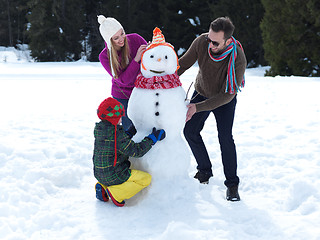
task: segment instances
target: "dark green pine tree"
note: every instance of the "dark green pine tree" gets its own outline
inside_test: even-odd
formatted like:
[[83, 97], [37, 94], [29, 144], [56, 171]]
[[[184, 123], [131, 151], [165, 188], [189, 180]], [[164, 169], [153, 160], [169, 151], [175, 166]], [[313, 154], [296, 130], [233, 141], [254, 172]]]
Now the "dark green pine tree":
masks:
[[0, 0], [0, 46], [15, 46], [18, 44], [29, 43], [24, 33], [27, 26], [26, 12], [28, 12], [27, 1], [29, 0]]
[[121, 17], [127, 33], [137, 33], [143, 37], [147, 42], [152, 40], [153, 32], [154, 27], [158, 27], [163, 31], [163, 24], [161, 20], [161, 13], [159, 5], [163, 0], [158, 1], [138, 0], [133, 0], [129, 1], [124, 1], [129, 3], [125, 7], [127, 14]]
[[264, 9], [262, 4], [260, 0], [215, 0], [210, 6], [213, 20], [218, 17], [222, 17], [227, 16], [231, 19], [235, 27], [234, 37], [241, 42], [245, 52], [249, 67], [255, 67], [259, 65], [266, 65], [266, 62], [264, 58], [264, 51], [262, 45], [262, 34], [260, 28], [260, 23], [262, 19], [264, 13]]
[[85, 4], [86, 20], [84, 31], [85, 36], [84, 47], [84, 51], [88, 61], [98, 61], [98, 56], [101, 50], [103, 49], [104, 45], [102, 37], [100, 35], [99, 29], [99, 25], [97, 21], [97, 15], [100, 15], [102, 11], [103, 1], [87, 0], [85, 0]]
[[200, 0], [188, 1], [182, 0], [176, 1], [167, 0], [163, 1], [160, 1], [159, 4], [160, 13], [159, 18], [163, 26], [163, 31], [166, 37], [166, 41], [167, 41], [174, 45], [177, 52], [179, 56], [183, 55], [183, 54], [189, 47], [194, 39], [204, 31], [208, 31], [208, 28], [210, 21], [208, 21], [209, 11], [203, 11], [204, 9], [208, 10], [208, 1], [198, 1]]
[[[193, 39], [201, 34], [209, 31], [209, 26], [213, 19], [212, 12], [210, 9], [210, 5], [213, 4], [214, 0], [188, 0], [186, 5], [183, 11], [184, 17], [184, 21], [188, 22], [188, 30], [184, 32], [184, 29], [181, 29], [181, 31], [193, 38], [192, 41], [195, 40]], [[189, 46], [191, 43], [190, 41]]]
[[57, 18], [59, 29], [59, 39], [61, 44], [60, 49], [62, 57], [65, 54], [65, 61], [72, 61], [81, 59], [81, 54], [83, 50], [84, 35], [85, 19], [85, 6], [84, 0], [61, 0], [57, 1], [53, 1], [53, 13]]
[[38, 61], [69, 61], [78, 60], [81, 56], [83, 40], [83, 31], [85, 22], [84, 7], [83, 1], [79, 0], [69, 0], [68, 3], [64, 0], [56, 1], [50, 0], [46, 1], [34, 0], [30, 0], [29, 5], [31, 10], [28, 18], [30, 23], [30, 27], [27, 31], [30, 41], [30, 49], [33, 58]]
[[313, 64], [309, 64], [312, 66], [312, 76], [320, 76], [320, 53], [319, 55], [320, 49], [320, 4], [319, 0], [309, 0], [306, 6], [308, 10], [309, 11], [305, 14], [305, 18], [310, 18], [310, 20], [312, 27], [308, 28], [308, 34], [310, 34], [310, 43], [312, 47], [308, 47], [308, 54], [312, 63]]
[[283, 1], [271, 0], [262, 0], [263, 5], [265, 9], [265, 13], [262, 21], [260, 25], [262, 32], [263, 41], [263, 45], [265, 52], [265, 58], [268, 62], [271, 67], [270, 71], [268, 71], [268, 75], [274, 75], [280, 72], [284, 73], [288, 73], [291, 71], [288, 67], [286, 63], [286, 57], [284, 53], [281, 49], [285, 48], [285, 39], [286, 35], [284, 26], [283, 25], [284, 17], [282, 12], [285, 5]]
[[288, 29], [288, 35], [292, 37], [288, 45], [289, 49], [287, 49], [290, 54], [287, 60], [288, 65], [292, 70], [293, 75], [310, 76], [320, 76], [320, 27], [319, 23], [320, 13], [320, 2], [312, 0], [305, 1], [299, 0], [292, 0], [287, 2], [286, 14], [291, 21], [288, 22], [292, 25]]
[[30, 40], [29, 47], [31, 50], [31, 54], [34, 59], [38, 61], [51, 61], [55, 58], [56, 52], [57, 40], [56, 40], [59, 33], [59, 29], [57, 27], [56, 20], [55, 16], [52, 16], [51, 6], [52, 4], [47, 1], [32, 0], [28, 3], [31, 10], [28, 16], [29, 24], [27, 31], [28, 36]]
[[[159, 6], [158, 5], [159, 13], [157, 16], [157, 23], [158, 21], [157, 27], [159, 27], [164, 35], [167, 42], [173, 45], [177, 53], [180, 53], [183, 45], [187, 45], [191, 43], [186, 39], [188, 35], [184, 33], [189, 31], [187, 30], [188, 23], [184, 19], [183, 9], [185, 8], [185, 1], [178, 1], [164, 0], [158, 2]], [[182, 28], [185, 31], [181, 31]]]
[[283, 2], [279, 2], [274, 0], [262, 0], [265, 10], [265, 14], [261, 26], [264, 41], [265, 57], [272, 68], [266, 73], [271, 76], [280, 75], [317, 76], [320, 76], [320, 60], [319, 56], [320, 48], [320, 33], [319, 16], [320, 10], [319, 1], [311, 0], [304, 1], [302, 0], [292, 0]]

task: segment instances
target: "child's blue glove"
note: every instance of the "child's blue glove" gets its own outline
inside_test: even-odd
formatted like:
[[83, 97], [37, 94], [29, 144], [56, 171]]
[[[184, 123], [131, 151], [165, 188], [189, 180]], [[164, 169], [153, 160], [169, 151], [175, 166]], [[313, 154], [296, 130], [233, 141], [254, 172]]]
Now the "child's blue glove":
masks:
[[153, 145], [158, 141], [160, 141], [164, 139], [166, 135], [165, 131], [163, 129], [159, 130], [155, 130], [157, 129], [154, 127], [152, 132], [149, 136], [148, 134], [148, 138], [149, 138], [153, 141]]

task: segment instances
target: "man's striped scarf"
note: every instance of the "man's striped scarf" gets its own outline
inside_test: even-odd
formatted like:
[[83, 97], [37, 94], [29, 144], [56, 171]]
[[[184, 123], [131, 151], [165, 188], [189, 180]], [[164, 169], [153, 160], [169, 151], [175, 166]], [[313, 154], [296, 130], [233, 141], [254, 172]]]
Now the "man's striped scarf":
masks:
[[210, 44], [209, 42], [208, 47], [208, 52], [210, 57], [213, 61], [218, 62], [224, 60], [230, 53], [231, 55], [229, 60], [228, 67], [227, 76], [225, 93], [229, 92], [227, 93], [233, 94], [236, 92], [241, 91], [240, 88], [241, 87], [244, 87], [245, 83], [245, 79], [243, 75], [243, 77], [242, 82], [240, 87], [239, 87], [236, 80], [235, 65], [235, 61], [237, 56], [236, 45], [238, 44], [241, 48], [243, 50], [241, 43], [233, 37], [231, 37], [232, 41], [227, 47], [223, 53], [219, 56], [213, 56], [209, 48]]

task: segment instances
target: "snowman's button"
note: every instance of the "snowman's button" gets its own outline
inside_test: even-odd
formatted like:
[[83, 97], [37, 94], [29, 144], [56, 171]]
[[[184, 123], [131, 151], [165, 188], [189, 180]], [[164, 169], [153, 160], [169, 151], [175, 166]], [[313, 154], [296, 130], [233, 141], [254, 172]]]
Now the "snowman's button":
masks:
[[155, 105], [158, 106], [159, 104], [159, 102], [156, 102]]
[[156, 112], [155, 115], [158, 116], [159, 116], [159, 112]]
[[156, 93], [156, 96], [159, 96], [159, 93]]

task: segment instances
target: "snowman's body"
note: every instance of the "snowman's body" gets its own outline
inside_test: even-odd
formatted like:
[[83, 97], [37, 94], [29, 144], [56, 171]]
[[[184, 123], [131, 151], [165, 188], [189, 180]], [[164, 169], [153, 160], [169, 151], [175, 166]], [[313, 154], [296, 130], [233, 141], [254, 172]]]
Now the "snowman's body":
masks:
[[136, 81], [136, 87], [134, 88], [129, 100], [127, 114], [132, 121], [137, 131], [136, 135], [132, 139], [138, 142], [151, 133], [153, 128], [160, 129], [164, 129], [166, 133], [166, 138], [156, 143], [149, 152], [140, 159], [136, 159], [132, 160], [133, 168], [145, 171], [152, 175], [152, 182], [151, 189], [155, 189], [163, 184], [168, 184], [168, 182], [181, 181], [181, 178], [188, 178], [188, 169], [190, 162], [190, 153], [182, 133], [185, 122], [187, 109], [185, 100], [186, 94], [179, 81], [180, 85], [171, 87], [165, 89], [156, 81], [157, 77], [165, 77], [175, 76], [177, 82], [178, 77], [175, 73], [178, 67], [177, 56], [173, 48], [169, 46], [160, 45], [146, 50], [141, 61], [141, 72], [144, 78], [154, 84], [142, 89]]
[[154, 181], [163, 181], [163, 178], [167, 179], [179, 177], [187, 175], [187, 171], [190, 161], [190, 157], [188, 149], [182, 135], [182, 130], [185, 123], [186, 105], [184, 101], [185, 93], [181, 86], [176, 88], [152, 90], [135, 88], [130, 98], [128, 108], [128, 116], [132, 121], [136, 128], [137, 132], [133, 139], [134, 141], [139, 142], [146, 136], [152, 132], [153, 126], [157, 129], [164, 129], [166, 133], [166, 139], [156, 143], [148, 153], [140, 159], [132, 161], [135, 168], [143, 170], [151, 174]]

